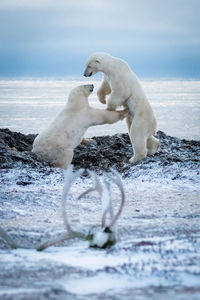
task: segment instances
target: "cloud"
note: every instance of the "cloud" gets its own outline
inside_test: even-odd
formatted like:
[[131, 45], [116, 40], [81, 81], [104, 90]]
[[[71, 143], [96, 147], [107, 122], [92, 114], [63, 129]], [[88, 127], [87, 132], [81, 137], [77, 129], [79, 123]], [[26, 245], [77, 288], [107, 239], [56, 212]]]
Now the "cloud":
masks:
[[[0, 34], [0, 63], [5, 66], [1, 71], [7, 69], [6, 65], [7, 61], [13, 62], [14, 67], [16, 59], [21, 62], [21, 68], [31, 68], [31, 61], [38, 62], [49, 72], [48, 63], [56, 68], [56, 63], [60, 66], [59, 61], [67, 62], [71, 61], [81, 63], [91, 53], [95, 51], [106, 51], [118, 56], [125, 58], [130, 62], [146, 61], [148, 56], [150, 60], [159, 62], [163, 65], [163, 59], [178, 62], [178, 56], [184, 56], [189, 61], [191, 55], [191, 65], [195, 59], [199, 60], [200, 40], [200, 21], [199, 16], [200, 4], [199, 0], [169, 0], [164, 2], [159, 0], [123, 0], [87, 0], [83, 1], [79, 0], [74, 1], [70, 0], [57, 2], [53, 0], [0, 0], [0, 17], [1, 21]], [[16, 68], [20, 68], [18, 63]]]

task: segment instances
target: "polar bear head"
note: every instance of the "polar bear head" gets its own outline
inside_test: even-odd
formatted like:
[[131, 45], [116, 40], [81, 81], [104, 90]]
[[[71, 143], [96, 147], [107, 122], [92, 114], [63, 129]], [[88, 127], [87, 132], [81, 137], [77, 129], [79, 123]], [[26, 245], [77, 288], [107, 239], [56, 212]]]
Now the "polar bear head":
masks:
[[78, 99], [83, 97], [87, 97], [87, 99], [92, 92], [93, 92], [94, 86], [93, 84], [90, 84], [86, 85], [82, 85], [78, 86], [71, 90], [70, 94], [69, 95], [69, 99], [71, 98]]
[[77, 105], [79, 106], [85, 103], [85, 100], [87, 103], [89, 95], [93, 92], [94, 86], [93, 84], [89, 84], [87, 85], [82, 85], [75, 87], [77, 88], [72, 89], [69, 95], [68, 100], [68, 105], [73, 106], [73, 107]]
[[84, 72], [84, 76], [87, 77], [89, 77], [97, 73], [97, 72], [101, 72], [105, 71], [107, 64], [110, 64], [111, 59], [112, 61], [112, 56], [108, 54], [101, 52], [97, 52], [99, 53], [95, 53], [90, 56], [86, 64], [86, 68]]

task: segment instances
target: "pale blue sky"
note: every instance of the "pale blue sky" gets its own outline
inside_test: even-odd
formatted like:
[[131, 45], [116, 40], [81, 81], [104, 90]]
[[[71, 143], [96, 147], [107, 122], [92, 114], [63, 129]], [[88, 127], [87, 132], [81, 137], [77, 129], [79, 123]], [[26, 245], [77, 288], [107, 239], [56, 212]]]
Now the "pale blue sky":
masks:
[[92, 52], [103, 51], [125, 59], [139, 76], [143, 78], [200, 78], [200, 0], [195, 0], [96, 0], [0, 0], [0, 77], [53, 77], [82, 76], [86, 59]]

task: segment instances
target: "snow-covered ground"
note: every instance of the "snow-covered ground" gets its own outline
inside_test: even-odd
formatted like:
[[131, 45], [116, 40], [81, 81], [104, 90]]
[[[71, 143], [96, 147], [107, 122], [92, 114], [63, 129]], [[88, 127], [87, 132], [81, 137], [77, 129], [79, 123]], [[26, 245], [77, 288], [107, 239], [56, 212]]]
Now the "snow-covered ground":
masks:
[[[166, 299], [172, 297], [176, 299], [199, 299], [200, 291], [200, 210], [199, 200], [200, 188], [197, 170], [180, 167], [180, 177], [175, 179], [171, 176], [179, 167], [177, 163], [167, 168], [150, 164], [147, 168], [142, 170], [138, 166], [132, 168], [123, 180], [126, 197], [126, 205], [118, 224], [118, 243], [108, 250], [97, 250], [88, 247], [88, 243], [80, 240], [73, 240], [66, 242], [59, 247], [51, 247], [42, 252], [32, 249], [7, 250], [5, 244], [1, 240], [0, 261], [0, 299], [65, 299], [84, 299], [88, 298], [93, 299]], [[1, 183], [4, 187], [1, 191], [1, 225], [24, 247], [32, 248], [37, 246], [42, 242], [65, 231], [61, 214], [61, 198], [63, 182], [63, 172], [56, 170], [48, 174], [32, 169], [1, 171]], [[77, 201], [77, 196], [92, 184], [91, 179], [86, 177], [77, 179], [72, 188], [68, 202], [68, 210], [70, 217], [70, 222], [74, 229], [80, 228], [87, 229], [93, 226], [99, 226], [101, 219], [101, 204], [96, 193], [91, 194]], [[113, 184], [112, 189], [113, 201], [115, 210], [119, 204], [120, 194], [117, 188]], [[22, 180], [28, 174], [32, 181], [31, 185], [21, 185]]]

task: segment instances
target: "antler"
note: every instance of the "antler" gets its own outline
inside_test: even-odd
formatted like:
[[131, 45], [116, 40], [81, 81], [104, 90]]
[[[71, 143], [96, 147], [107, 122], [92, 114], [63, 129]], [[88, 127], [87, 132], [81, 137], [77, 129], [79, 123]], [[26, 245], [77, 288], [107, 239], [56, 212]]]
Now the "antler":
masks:
[[105, 179], [104, 181], [104, 185], [102, 185], [97, 174], [93, 172], [88, 170], [89, 175], [92, 177], [93, 183], [93, 187], [90, 188], [81, 194], [78, 198], [79, 199], [87, 194], [91, 192], [96, 191], [98, 192], [101, 198], [102, 206], [102, 221], [101, 225], [103, 229], [105, 227], [106, 217], [107, 213], [110, 212], [110, 214], [111, 220], [112, 220], [114, 216], [112, 207], [110, 191], [110, 185]]
[[[119, 175], [116, 171], [112, 171], [113, 175], [115, 175], [114, 179], [109, 176], [112, 181], [117, 185], [120, 190], [121, 194], [121, 201], [119, 209], [115, 216], [114, 217], [111, 200], [110, 185], [105, 179], [101, 196], [103, 209], [102, 222], [102, 226], [101, 230], [96, 232], [93, 236], [92, 240], [90, 242], [90, 247], [106, 248], [111, 246], [115, 244], [116, 242], [115, 230], [113, 230], [113, 228], [121, 213], [122, 212], [125, 200], [125, 195], [122, 182], [121, 179]], [[108, 212], [110, 212], [111, 220], [110, 224], [106, 227], [106, 216]]]
[[114, 178], [110, 176], [109, 177], [118, 187], [120, 189], [121, 195], [121, 203], [118, 211], [116, 215], [114, 216], [112, 204], [111, 199], [110, 185], [105, 179], [102, 187], [102, 185], [98, 177], [94, 172], [88, 171], [93, 180], [93, 187], [90, 188], [81, 194], [78, 198], [79, 199], [85, 195], [91, 192], [96, 190], [99, 194], [101, 198], [102, 204], [102, 221], [101, 225], [103, 229], [105, 226], [107, 213], [109, 212], [110, 213], [110, 217], [112, 221], [108, 227], [110, 228], [114, 226], [122, 211], [124, 206], [125, 200], [125, 195], [121, 178], [118, 172], [111, 168], [112, 174], [116, 176]]
[[73, 231], [69, 223], [69, 222], [66, 211], [66, 200], [71, 186], [76, 179], [78, 177], [82, 174], [83, 170], [81, 169], [73, 173], [73, 167], [71, 164], [66, 171], [65, 174], [64, 180], [64, 184], [62, 196], [62, 213], [63, 219], [67, 232], [67, 234], [65, 234], [57, 238], [55, 238], [41, 245], [36, 250], [41, 251], [60, 242], [73, 238], [77, 237], [80, 238], [87, 239], [87, 235], [81, 232]]
[[104, 179], [104, 184], [103, 186], [101, 198], [102, 202], [102, 223], [101, 225], [103, 229], [105, 226], [106, 220], [106, 216], [109, 211], [110, 215], [111, 221], [114, 217], [113, 209], [111, 199], [110, 183], [105, 180]]
[[114, 178], [110, 176], [109, 177], [117, 186], [119, 189], [121, 193], [121, 201], [119, 209], [115, 216], [112, 220], [109, 226], [107, 227], [112, 228], [114, 226], [122, 211], [125, 203], [125, 194], [123, 186], [121, 179], [121, 178], [118, 172], [112, 169], [112, 171], [111, 169], [113, 175], [115, 175], [115, 177]]
[[73, 232], [69, 223], [66, 211], [66, 201], [68, 194], [69, 191], [71, 186], [76, 179], [78, 177], [82, 174], [83, 170], [81, 169], [73, 173], [73, 169], [72, 165], [70, 165], [65, 173], [64, 184], [62, 196], [62, 214], [64, 223], [67, 230], [69, 234], [72, 234]]
[[89, 175], [92, 177], [93, 183], [93, 187], [90, 188], [81, 194], [79, 195], [78, 199], [79, 199], [87, 194], [96, 190], [99, 194], [101, 196], [103, 189], [98, 176], [97, 175], [97, 174], [89, 170], [88, 171]]
[[[116, 171], [112, 170], [112, 174], [116, 176], [114, 178], [110, 176], [109, 177], [117, 186], [121, 193], [121, 203], [118, 211], [114, 217], [111, 199], [110, 183], [104, 179], [104, 184], [102, 185], [97, 175], [93, 172], [89, 172], [93, 180], [93, 187], [89, 189], [83, 193], [78, 197], [79, 199], [86, 194], [92, 191], [96, 190], [99, 194], [101, 198], [102, 202], [102, 229], [95, 234], [89, 233], [84, 233], [77, 231], [72, 230], [67, 216], [66, 207], [66, 202], [69, 191], [71, 186], [78, 176], [79, 177], [81, 175], [83, 170], [80, 170], [73, 173], [73, 167], [70, 165], [65, 174], [63, 191], [62, 196], [62, 213], [63, 219], [67, 232], [63, 234], [59, 237], [57, 237], [39, 246], [37, 249], [39, 251], [43, 250], [50, 246], [52, 246], [62, 241], [77, 237], [86, 240], [90, 241], [90, 245], [94, 247], [104, 248], [108, 247], [112, 245], [116, 242], [115, 234], [112, 228], [115, 224], [121, 213], [122, 212], [125, 200], [125, 195], [122, 182], [120, 176]], [[8, 244], [13, 249], [21, 247], [15, 243], [9, 235], [0, 227], [0, 235]], [[111, 219], [109, 226], [106, 226], [106, 216], [109, 211]]]
[[[80, 198], [88, 193], [96, 190], [99, 194], [101, 198], [102, 202], [103, 209], [102, 216], [102, 231], [100, 231], [95, 234], [89, 233], [87, 234], [80, 232], [72, 230], [71, 226], [70, 226], [66, 211], [66, 200], [71, 186], [77, 177], [81, 175], [82, 170], [72, 173], [72, 166], [70, 166], [65, 174], [64, 184], [62, 196], [62, 213], [65, 226], [67, 230], [67, 233], [44, 244], [40, 246], [37, 250], [43, 250], [48, 247], [54, 245], [59, 242], [73, 238], [77, 237], [86, 240], [90, 241], [90, 245], [95, 247], [104, 248], [113, 245], [116, 241], [114, 231], [111, 229], [115, 224], [121, 213], [122, 212], [125, 200], [125, 195], [122, 182], [120, 176], [116, 171], [112, 170], [112, 174], [116, 176], [114, 178], [110, 176], [108, 177], [119, 187], [121, 194], [121, 203], [118, 211], [114, 217], [114, 215], [111, 201], [110, 184], [105, 179], [104, 181], [103, 187], [97, 175], [93, 172], [89, 172], [89, 173], [93, 179], [93, 187], [89, 189], [83, 193], [77, 198]], [[106, 216], [109, 211], [111, 219], [109, 226], [106, 226]]]

